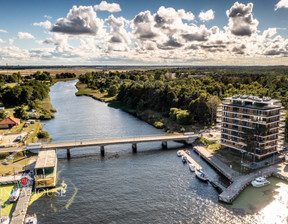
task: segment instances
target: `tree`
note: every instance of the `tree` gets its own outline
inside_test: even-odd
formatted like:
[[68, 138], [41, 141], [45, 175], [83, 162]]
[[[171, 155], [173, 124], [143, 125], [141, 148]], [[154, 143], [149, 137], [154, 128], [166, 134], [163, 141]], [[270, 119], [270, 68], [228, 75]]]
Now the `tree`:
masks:
[[219, 106], [220, 99], [216, 96], [211, 96], [206, 103], [211, 117], [211, 124], [212, 126], [215, 121], [217, 110], [218, 104]]
[[115, 85], [114, 85], [110, 86], [110, 88], [108, 90], [108, 95], [111, 96], [115, 96], [116, 95], [118, 91], [118, 87]]
[[28, 115], [24, 108], [25, 107], [16, 107], [14, 111], [14, 116], [17, 118], [19, 118], [23, 120], [27, 120], [28, 119]]
[[7, 113], [3, 110], [1, 110], [0, 113], [0, 120], [2, 120], [7, 117]]

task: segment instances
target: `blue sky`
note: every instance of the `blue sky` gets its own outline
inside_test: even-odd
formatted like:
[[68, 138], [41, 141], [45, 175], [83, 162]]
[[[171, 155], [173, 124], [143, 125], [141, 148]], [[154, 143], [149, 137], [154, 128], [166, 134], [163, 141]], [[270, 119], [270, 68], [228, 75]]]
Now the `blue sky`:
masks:
[[111, 1], [81, 0], [57, 0], [42, 1], [30, 0], [24, 1], [16, 0], [0, 1], [0, 65], [126, 65], [247, 65], [288, 65], [288, 0], [256, 0], [252, 1], [206, 0], [155, 0], [137, 1], [125, 0]]

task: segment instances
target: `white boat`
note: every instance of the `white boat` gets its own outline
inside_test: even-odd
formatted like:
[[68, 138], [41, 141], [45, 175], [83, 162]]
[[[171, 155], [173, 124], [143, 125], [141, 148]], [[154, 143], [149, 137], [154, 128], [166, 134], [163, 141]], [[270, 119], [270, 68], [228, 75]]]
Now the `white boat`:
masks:
[[10, 195], [9, 201], [12, 203], [17, 201], [20, 195], [20, 188], [16, 188], [18, 189], [13, 189], [11, 194]]
[[186, 156], [182, 156], [182, 162], [185, 163], [187, 162], [187, 157]]
[[10, 220], [11, 219], [7, 216], [2, 216], [4, 217], [0, 217], [0, 224], [9, 224]]
[[199, 169], [195, 171], [195, 174], [197, 178], [205, 182], [207, 182], [209, 180], [207, 176], [206, 175], [202, 170]]
[[37, 218], [36, 214], [32, 215], [34, 216], [30, 215], [25, 218], [25, 220], [24, 224], [37, 224], [38, 220], [37, 222]]
[[256, 177], [258, 178], [254, 178], [256, 179], [252, 181], [251, 184], [253, 187], [260, 187], [265, 186], [270, 184], [270, 182], [264, 177]]
[[193, 164], [189, 163], [189, 169], [191, 172], [195, 172], [196, 168]]
[[180, 149], [178, 152], [177, 150], [177, 156], [180, 157], [182, 156], [181, 153]]

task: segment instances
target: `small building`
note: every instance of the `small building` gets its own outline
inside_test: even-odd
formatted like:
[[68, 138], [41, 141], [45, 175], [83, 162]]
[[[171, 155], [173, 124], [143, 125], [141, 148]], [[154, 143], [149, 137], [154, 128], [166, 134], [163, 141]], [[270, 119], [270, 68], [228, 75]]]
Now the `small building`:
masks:
[[166, 79], [175, 79], [176, 77], [176, 73], [166, 73], [165, 76]]
[[9, 117], [6, 118], [1, 121], [0, 122], [0, 129], [13, 128], [11, 127], [16, 126], [20, 124], [21, 120], [17, 118], [9, 116]]
[[54, 187], [56, 186], [57, 176], [57, 158], [56, 151], [54, 150], [48, 150], [44, 151], [39, 151], [38, 156], [35, 167], [35, 188], [45, 188]]

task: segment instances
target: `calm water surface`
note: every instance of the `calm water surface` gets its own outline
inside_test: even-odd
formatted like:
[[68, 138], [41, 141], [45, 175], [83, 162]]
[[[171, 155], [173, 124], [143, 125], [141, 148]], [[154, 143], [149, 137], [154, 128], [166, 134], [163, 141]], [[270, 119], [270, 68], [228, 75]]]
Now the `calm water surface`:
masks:
[[[169, 150], [161, 150], [160, 143], [138, 144], [138, 154], [131, 154], [131, 145], [107, 146], [105, 159], [101, 159], [99, 155], [99, 148], [71, 149], [72, 159], [67, 161], [64, 149], [57, 152], [59, 159], [58, 167], [59, 173], [59, 185], [67, 186], [66, 192], [61, 195], [43, 196], [31, 205], [28, 213], [37, 213], [39, 223], [51, 224], [62, 223], [121, 223], [125, 224], [136, 223], [242, 223], [287, 223], [288, 209], [288, 184], [275, 178], [270, 178], [271, 185], [257, 189], [249, 187], [241, 194], [231, 206], [218, 203], [218, 194], [210, 184], [204, 183], [195, 178], [194, 174], [189, 172], [187, 165], [183, 165], [180, 159], [176, 156], [176, 152], [182, 145], [168, 142]], [[50, 132], [53, 142], [139, 136], [166, 134], [128, 114], [88, 97], [76, 97], [75, 81], [56, 83], [51, 89], [51, 100], [57, 111], [55, 119], [45, 122], [44, 129]], [[192, 155], [212, 178], [218, 181], [222, 180], [219, 175], [196, 155], [192, 153]]]

